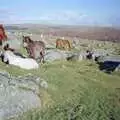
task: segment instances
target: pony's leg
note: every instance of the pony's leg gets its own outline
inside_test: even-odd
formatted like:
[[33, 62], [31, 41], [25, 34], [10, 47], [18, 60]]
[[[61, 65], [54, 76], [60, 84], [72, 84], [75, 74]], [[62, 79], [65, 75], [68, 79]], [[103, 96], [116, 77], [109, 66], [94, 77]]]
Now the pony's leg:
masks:
[[45, 61], [44, 60], [44, 56], [43, 52], [40, 52], [40, 62], [44, 63]]
[[56, 43], [56, 48], [58, 48], [58, 43]]

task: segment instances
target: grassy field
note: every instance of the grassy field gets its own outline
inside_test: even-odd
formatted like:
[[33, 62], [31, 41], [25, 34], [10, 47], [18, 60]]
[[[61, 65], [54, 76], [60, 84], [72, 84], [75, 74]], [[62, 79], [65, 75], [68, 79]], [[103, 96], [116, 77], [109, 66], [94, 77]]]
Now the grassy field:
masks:
[[100, 71], [99, 72], [98, 66], [92, 61], [72, 62], [60, 61], [56, 61], [56, 62], [42, 65], [39, 69], [40, 70], [30, 70], [29, 72], [25, 70], [20, 69], [16, 67], [6, 66], [5, 64], [1, 63], [0, 62], [0, 67], [4, 70], [6, 70], [12, 74], [17, 76], [21, 75], [25, 75], [26, 73], [30, 73], [34, 75], [39, 76], [44, 79], [48, 82], [49, 88], [45, 90], [40, 89], [40, 95], [42, 99], [43, 107], [42, 109], [38, 109], [30, 111], [19, 117], [14, 119], [15, 120], [119, 120], [120, 118], [120, 73], [115, 74], [117, 73], [107, 74]]
[[[12, 120], [120, 120], [120, 73], [114, 72], [111, 74], [107, 74], [99, 70], [98, 65], [93, 61], [89, 61], [85, 60], [87, 61], [73, 62], [61, 61], [57, 61], [50, 63], [46, 63], [42, 65], [40, 65], [40, 68], [36, 70], [24, 70], [13, 66], [9, 66], [1, 62], [0, 63], [0, 69], [7, 71], [11, 74], [15, 76], [22, 76], [27, 74], [31, 74], [35, 76], [38, 76], [48, 82], [48, 89], [46, 90], [40, 89], [40, 97], [42, 101], [42, 108], [40, 109], [35, 109], [27, 112], [17, 118], [11, 119]], [[105, 43], [106, 48], [110, 48], [114, 46], [115, 50], [117, 49], [119, 52], [119, 45], [111, 43], [112, 44], [107, 44], [107, 42]], [[25, 54], [25, 50], [21, 49], [21, 52]], [[85, 43], [83, 44], [89, 44], [87, 43], [83, 42]]]

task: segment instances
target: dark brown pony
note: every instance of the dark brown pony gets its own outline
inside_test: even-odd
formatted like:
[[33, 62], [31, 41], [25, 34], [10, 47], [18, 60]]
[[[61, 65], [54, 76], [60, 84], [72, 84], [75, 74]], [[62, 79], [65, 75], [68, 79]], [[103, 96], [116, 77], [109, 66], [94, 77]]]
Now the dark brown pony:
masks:
[[37, 60], [40, 60], [41, 63], [41, 61], [44, 62], [45, 48], [45, 43], [42, 41], [36, 41], [30, 40], [32, 39], [28, 36], [23, 36], [23, 43], [24, 49], [25, 47], [29, 55], [29, 57]]
[[71, 50], [72, 47], [70, 42], [68, 41], [70, 40], [57, 39], [56, 42], [56, 48], [67, 50]]

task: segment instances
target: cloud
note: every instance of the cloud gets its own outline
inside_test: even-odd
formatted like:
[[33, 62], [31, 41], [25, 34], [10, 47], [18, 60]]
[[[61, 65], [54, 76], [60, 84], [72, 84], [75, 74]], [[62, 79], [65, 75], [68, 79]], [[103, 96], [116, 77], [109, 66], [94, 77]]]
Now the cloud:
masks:
[[111, 15], [108, 19], [108, 20], [112, 25], [113, 27], [113, 25], [116, 26], [120, 26], [120, 16], [116, 15]]
[[49, 13], [45, 14], [40, 16], [39, 19], [40, 20], [42, 20], [54, 22], [56, 23], [56, 22], [60, 23], [69, 24], [74, 24], [81, 20], [86, 18], [87, 16], [87, 15], [74, 11], [57, 11], [59, 12]]
[[15, 14], [7, 9], [0, 9], [0, 23], [6, 24], [11, 22], [11, 17], [14, 16], [14, 15]]
[[69, 21], [67, 20], [78, 19], [80, 17], [79, 13], [67, 11], [63, 11], [65, 12], [52, 13], [54, 14], [49, 15], [49, 19], [54, 20]]
[[77, 25], [104, 25], [102, 26], [106, 25], [110, 26], [110, 25], [114, 26], [115, 25], [120, 25], [120, 17], [117, 17], [116, 19], [116, 15], [111, 17], [112, 16], [109, 16], [105, 15], [107, 16], [92, 15], [87, 13], [83, 13], [78, 11], [70, 10], [51, 11], [46, 11], [43, 13], [37, 13], [37, 15], [33, 14], [29, 14], [29, 12], [27, 15], [23, 15], [21, 12], [20, 14], [15, 11], [14, 12], [7, 9], [0, 9], [0, 23], [8, 24], [12, 24], [27, 23], [45, 23], [52, 24], [50, 23], [55, 24], [67, 24], [65, 25], [69, 24], [72, 25], [70, 24]]
[[41, 20], [46, 22], [53, 23], [69, 24], [80, 25], [94, 25], [107, 26], [111, 26], [120, 25], [120, 17], [117, 16], [119, 15], [103, 15], [105, 14], [100, 15], [96, 15], [92, 14], [84, 13], [77, 11], [68, 10], [64, 10], [62, 11], [46, 12], [45, 14], [41, 14], [39, 18], [37, 19], [41, 21]]
[[41, 21], [52, 23], [65, 24], [76, 24], [80, 22], [81, 21], [86, 18], [86, 15], [78, 12], [76, 11], [71, 11], [67, 10], [63, 11], [58, 11], [54, 12], [56, 11], [48, 12], [47, 11], [44, 13], [40, 13], [39, 15], [35, 16], [34, 14], [32, 15], [28, 14], [28, 16], [23, 16], [13, 12], [9, 10], [6, 10], [0, 9], [0, 22], [5, 23], [17, 23], [32, 22], [37, 22], [41, 23]]
[[51, 13], [44, 14], [39, 17], [39, 20], [47, 21], [48, 22], [49, 20], [49, 23], [53, 23], [66, 24], [81, 25], [108, 25], [107, 21], [108, 22], [109, 21], [105, 18], [107, 17], [103, 17], [101, 18], [98, 16], [92, 15], [85, 13], [84, 13], [77, 11], [66, 10], [64, 11], [59, 11]]

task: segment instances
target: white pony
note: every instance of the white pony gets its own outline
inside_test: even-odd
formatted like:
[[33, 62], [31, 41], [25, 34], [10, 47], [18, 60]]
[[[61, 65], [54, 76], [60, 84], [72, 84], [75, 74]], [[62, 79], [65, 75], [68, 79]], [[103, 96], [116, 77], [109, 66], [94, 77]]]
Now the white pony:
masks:
[[18, 55], [15, 55], [12, 51], [8, 50], [6, 52], [5, 50], [2, 54], [3, 62], [8, 63], [8, 64], [17, 66], [24, 69], [29, 69], [27, 70], [31, 69], [35, 69], [39, 68], [39, 65], [38, 64], [34, 59], [30, 58], [24, 58]]

